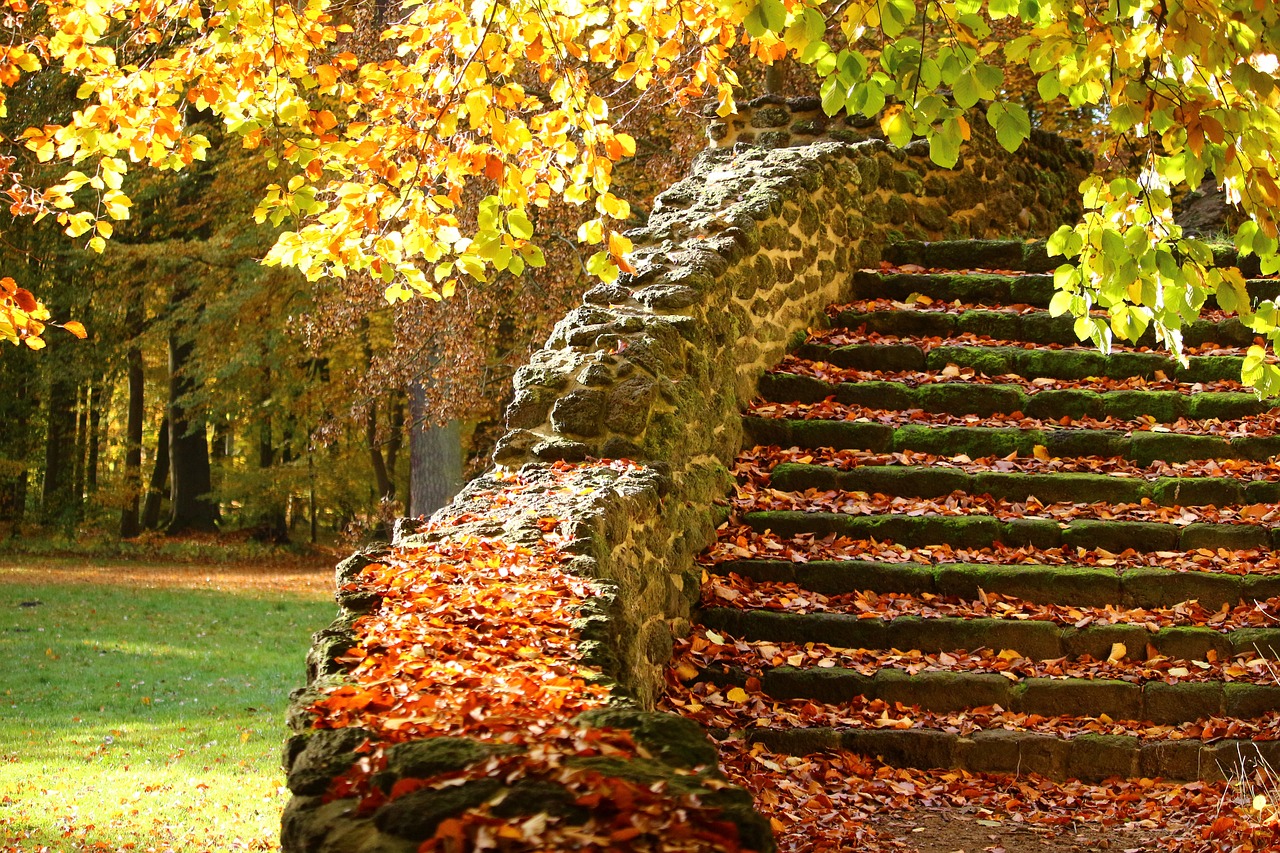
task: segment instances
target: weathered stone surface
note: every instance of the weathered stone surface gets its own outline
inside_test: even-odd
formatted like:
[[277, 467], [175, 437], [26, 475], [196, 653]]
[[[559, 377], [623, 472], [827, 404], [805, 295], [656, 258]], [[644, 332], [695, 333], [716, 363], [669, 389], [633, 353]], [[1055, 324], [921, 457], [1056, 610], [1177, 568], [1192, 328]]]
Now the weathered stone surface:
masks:
[[551, 419], [553, 427], [557, 432], [573, 435], [591, 437], [599, 434], [603, 426], [605, 399], [605, 393], [592, 389], [578, 389], [558, 399], [551, 409]]

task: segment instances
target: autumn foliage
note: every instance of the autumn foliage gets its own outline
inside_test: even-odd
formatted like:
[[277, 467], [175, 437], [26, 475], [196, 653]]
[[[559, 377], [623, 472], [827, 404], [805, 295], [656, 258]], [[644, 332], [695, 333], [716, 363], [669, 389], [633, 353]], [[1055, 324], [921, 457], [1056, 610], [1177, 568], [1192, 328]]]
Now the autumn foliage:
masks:
[[[566, 572], [567, 519], [547, 513], [536, 518], [542, 541], [532, 545], [462, 532], [481, 508], [489, 518], [554, 508], [540, 484], [532, 487], [518, 474], [496, 474], [504, 487], [473, 496], [468, 509], [419, 529], [431, 544], [398, 548], [366, 568], [339, 592], [374, 598], [378, 604], [354, 625], [357, 643], [333, 660], [345, 675], [308, 709], [315, 729], [359, 727], [369, 735], [354, 766], [331, 781], [326, 798], [355, 798], [360, 817], [417, 792], [445, 790], [469, 781], [499, 779], [510, 785], [550, 785], [565, 792], [558, 806], [542, 797], [529, 820], [513, 820], [497, 798], [442, 820], [422, 846], [423, 851], [483, 850], [534, 851], [565, 850], [741, 850], [737, 829], [720, 815], [720, 809], [682, 791], [608, 771], [620, 763], [654, 757], [627, 730], [584, 726], [577, 717], [610, 702], [612, 693], [598, 670], [584, 661], [577, 626], [585, 602], [600, 593], [593, 581]], [[439, 737], [466, 737], [494, 748], [490, 757], [460, 770], [381, 782], [388, 750], [397, 744]], [[594, 465], [624, 470], [638, 467], [631, 462], [601, 462], [578, 466], [558, 462], [552, 469], [558, 491], [570, 496], [582, 489], [576, 476]], [[570, 821], [564, 809], [583, 817]]]

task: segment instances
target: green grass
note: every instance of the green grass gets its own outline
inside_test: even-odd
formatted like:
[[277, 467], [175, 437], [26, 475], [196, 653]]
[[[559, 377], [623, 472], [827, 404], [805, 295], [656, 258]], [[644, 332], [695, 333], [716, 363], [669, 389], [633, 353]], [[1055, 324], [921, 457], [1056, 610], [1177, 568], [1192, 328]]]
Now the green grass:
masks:
[[84, 850], [194, 851], [275, 850], [281, 809], [287, 797], [279, 764], [287, 692], [303, 683], [303, 663], [310, 635], [334, 617], [335, 605], [317, 596], [258, 591], [244, 592], [74, 584], [0, 584], [0, 851]]

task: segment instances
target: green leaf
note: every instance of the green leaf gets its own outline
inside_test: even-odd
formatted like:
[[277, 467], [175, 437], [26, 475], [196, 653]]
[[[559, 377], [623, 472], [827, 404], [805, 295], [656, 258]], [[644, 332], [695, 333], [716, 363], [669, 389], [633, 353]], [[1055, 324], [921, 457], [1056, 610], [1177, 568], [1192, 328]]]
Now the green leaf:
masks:
[[957, 79], [953, 87], [953, 95], [958, 105], [965, 110], [975, 106], [981, 98], [978, 87], [977, 79], [972, 69], [961, 74]]
[[1040, 96], [1043, 101], [1048, 102], [1054, 100], [1061, 92], [1061, 84], [1057, 69], [1051, 69], [1050, 71], [1042, 75], [1038, 81], [1037, 88]]
[[1059, 317], [1064, 315], [1070, 311], [1075, 294], [1065, 290], [1058, 290], [1051, 299], [1049, 307], [1049, 312], [1051, 317]]
[[509, 231], [514, 238], [525, 240], [530, 239], [534, 233], [533, 225], [525, 212], [521, 210], [512, 210], [507, 214], [508, 227]]
[[761, 11], [762, 19], [766, 28], [775, 33], [782, 33], [785, 28], [787, 14], [785, 5], [782, 0], [761, 0], [758, 7]]
[[961, 131], [957, 119], [953, 117], [943, 122], [941, 128], [930, 136], [930, 157], [933, 162], [945, 168], [954, 168], [958, 162], [962, 139]]
[[1020, 104], [1005, 102], [992, 103], [987, 114], [988, 122], [995, 128], [998, 142], [1009, 152], [1015, 152], [1030, 135], [1030, 119], [1025, 109]]
[[820, 88], [821, 104], [824, 113], [829, 116], [833, 116], [846, 107], [846, 92], [835, 75], [830, 75], [823, 81]]
[[884, 34], [890, 38], [896, 38], [904, 32], [914, 21], [916, 10], [913, 0], [887, 0], [883, 3], [881, 17], [881, 26]]

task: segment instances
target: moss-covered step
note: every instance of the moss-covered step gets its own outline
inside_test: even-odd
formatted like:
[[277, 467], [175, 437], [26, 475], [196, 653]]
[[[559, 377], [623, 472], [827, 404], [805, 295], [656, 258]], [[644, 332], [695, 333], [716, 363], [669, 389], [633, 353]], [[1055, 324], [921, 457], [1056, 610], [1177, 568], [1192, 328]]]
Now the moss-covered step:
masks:
[[938, 269], [990, 269], [1045, 272], [1053, 270], [1061, 263], [1061, 259], [1050, 259], [1045, 250], [1043, 241], [1025, 243], [1015, 240], [956, 240], [927, 242], [915, 241], [901, 241], [887, 245], [882, 255], [884, 260], [896, 265], [909, 264]]
[[[1053, 317], [1047, 311], [1019, 312], [977, 308], [963, 311], [941, 311], [906, 308], [895, 310], [842, 310], [833, 317], [833, 326], [851, 330], [864, 329], [869, 333], [909, 337], [950, 337], [962, 333], [1002, 340], [1079, 347], [1082, 343], [1074, 330], [1074, 315]], [[1235, 318], [1220, 320], [1196, 320], [1183, 327], [1184, 346], [1195, 347], [1210, 343], [1225, 346], [1246, 348], [1254, 342], [1255, 333]], [[1154, 348], [1159, 345], [1153, 333], [1149, 332], [1132, 344]]]
[[826, 750], [841, 749], [882, 759], [891, 766], [918, 769], [953, 768], [976, 773], [1023, 774], [1033, 772], [1054, 780], [1102, 781], [1114, 777], [1158, 777], [1173, 781], [1224, 781], [1243, 761], [1249, 766], [1280, 761], [1280, 741], [1222, 740], [1207, 742], [1196, 739], [1140, 739], [1132, 736], [1085, 734], [1069, 737], [1041, 732], [1002, 728], [975, 732], [968, 736], [921, 726], [907, 729], [835, 728], [754, 728], [741, 733], [748, 741], [763, 743], [773, 752], [797, 755]]
[[[895, 667], [881, 667], [873, 676], [842, 667], [805, 667], [779, 666], [765, 669], [759, 677], [762, 691], [779, 700], [806, 699], [828, 703], [843, 703], [859, 696], [940, 714], [993, 705], [1018, 713], [1058, 716], [1096, 717], [1105, 714], [1114, 720], [1174, 725], [1224, 715], [1230, 703], [1236, 716], [1256, 717], [1280, 707], [1280, 685], [1238, 685], [1228, 702], [1228, 685], [1220, 681], [1167, 683], [1155, 680], [1143, 682], [1098, 678], [1010, 678], [1001, 673], [965, 671], [925, 671], [913, 674]], [[746, 672], [734, 682], [745, 683]]]
[[1207, 660], [1214, 655], [1219, 660], [1253, 651], [1280, 650], [1280, 629], [1247, 628], [1225, 634], [1208, 627], [1184, 626], [1164, 628], [1154, 633], [1138, 624], [1090, 625], [1081, 629], [1041, 620], [948, 617], [928, 618], [902, 616], [889, 620], [839, 613], [804, 613], [712, 607], [699, 613], [703, 625], [748, 641], [791, 642], [801, 644], [812, 642], [853, 649], [914, 649], [927, 653], [980, 649], [1014, 650], [1024, 657], [1045, 660], [1061, 657], [1107, 659], [1116, 643], [1124, 643], [1131, 660], [1144, 660], [1156, 655], [1183, 660]]
[[850, 297], [855, 300], [884, 298], [903, 301], [917, 294], [924, 294], [935, 300], [985, 306], [999, 306], [1011, 304], [1024, 304], [1046, 308], [1055, 291], [1051, 275], [1012, 276], [993, 274], [950, 275], [942, 274], [883, 274], [861, 271], [854, 273]]
[[727, 562], [708, 567], [713, 574], [734, 574], [757, 581], [792, 583], [827, 596], [866, 591], [879, 593], [936, 594], [975, 600], [984, 592], [1011, 596], [1034, 603], [1082, 606], [1165, 607], [1194, 600], [1211, 609], [1280, 596], [1280, 576], [1251, 576], [1155, 568], [1131, 568], [1120, 571], [1108, 568], [1028, 564], [1004, 565], [943, 562], [934, 564], [873, 562], [861, 560], [793, 562], [781, 560], [752, 559]]
[[1104, 501], [1115, 503], [1138, 503], [1146, 499], [1163, 506], [1230, 506], [1247, 502], [1247, 483], [1224, 477], [1143, 479], [1139, 477], [1067, 472], [1037, 473], [1007, 472], [966, 472], [958, 468], [916, 466], [912, 465], [862, 466], [847, 470], [812, 464], [782, 463], [775, 466], [770, 475], [770, 487], [786, 491], [803, 491], [807, 489], [857, 491], [907, 497], [930, 498], [946, 496], [956, 491], [988, 495], [997, 499], [1020, 501], [1033, 497], [1045, 504], [1058, 502], [1089, 503]]
[[[909, 424], [898, 427], [867, 421], [848, 421], [820, 419], [802, 420], [750, 417], [743, 418], [748, 440], [759, 445], [770, 445], [863, 450], [878, 452], [911, 450], [943, 456], [967, 455], [974, 459], [991, 456], [1032, 455], [1039, 444], [1055, 457], [1121, 456], [1144, 467], [1158, 460], [1171, 463], [1213, 459], [1243, 459], [1264, 461], [1280, 454], [1280, 436], [1249, 436], [1227, 439], [1212, 435], [1198, 435], [1168, 432], [1140, 431], [1129, 434], [1122, 431], [1046, 427], [1042, 429], [1020, 429], [1012, 427], [933, 426], [922, 424]], [[1259, 485], [1257, 495], [1280, 491], [1272, 487]]]
[[788, 537], [805, 534], [846, 536], [855, 539], [874, 539], [911, 547], [944, 544], [959, 548], [984, 548], [997, 544], [1043, 548], [1066, 547], [1090, 549], [1099, 548], [1117, 553], [1130, 549], [1141, 552], [1189, 550], [1200, 548], [1238, 550], [1280, 547], [1280, 530], [1251, 524], [1204, 524], [1177, 525], [1157, 522], [1080, 519], [1062, 522], [1049, 518], [1029, 517], [1005, 521], [983, 514], [945, 516], [939, 515], [871, 514], [866, 515], [788, 510], [747, 511], [741, 519], [752, 529]]
[[798, 373], [778, 372], [761, 376], [758, 394], [767, 402], [792, 403], [814, 403], [833, 397], [842, 404], [887, 410], [919, 409], [927, 412], [986, 417], [1021, 412], [1029, 417], [1056, 421], [1065, 417], [1074, 419], [1082, 417], [1135, 419], [1146, 416], [1164, 424], [1183, 418], [1231, 420], [1264, 414], [1275, 409], [1274, 400], [1261, 400], [1251, 393], [1183, 393], [1176, 391], [1066, 389], [1030, 390], [1019, 385], [998, 383], [980, 384], [961, 381], [927, 383], [914, 386], [891, 380], [831, 382]]
[[1186, 384], [1240, 379], [1243, 358], [1235, 355], [1191, 356], [1186, 367], [1180, 366], [1172, 357], [1156, 352], [1115, 351], [1108, 355], [1089, 349], [1042, 349], [1005, 345], [967, 345], [953, 344], [925, 347], [925, 341], [905, 340], [889, 344], [852, 344], [837, 346], [814, 342], [803, 344], [794, 351], [798, 357], [856, 370], [911, 371], [940, 371], [952, 364], [992, 378], [1013, 374], [1028, 379], [1082, 380], [1097, 377], [1121, 380], [1136, 377], [1155, 379], [1158, 373]]

